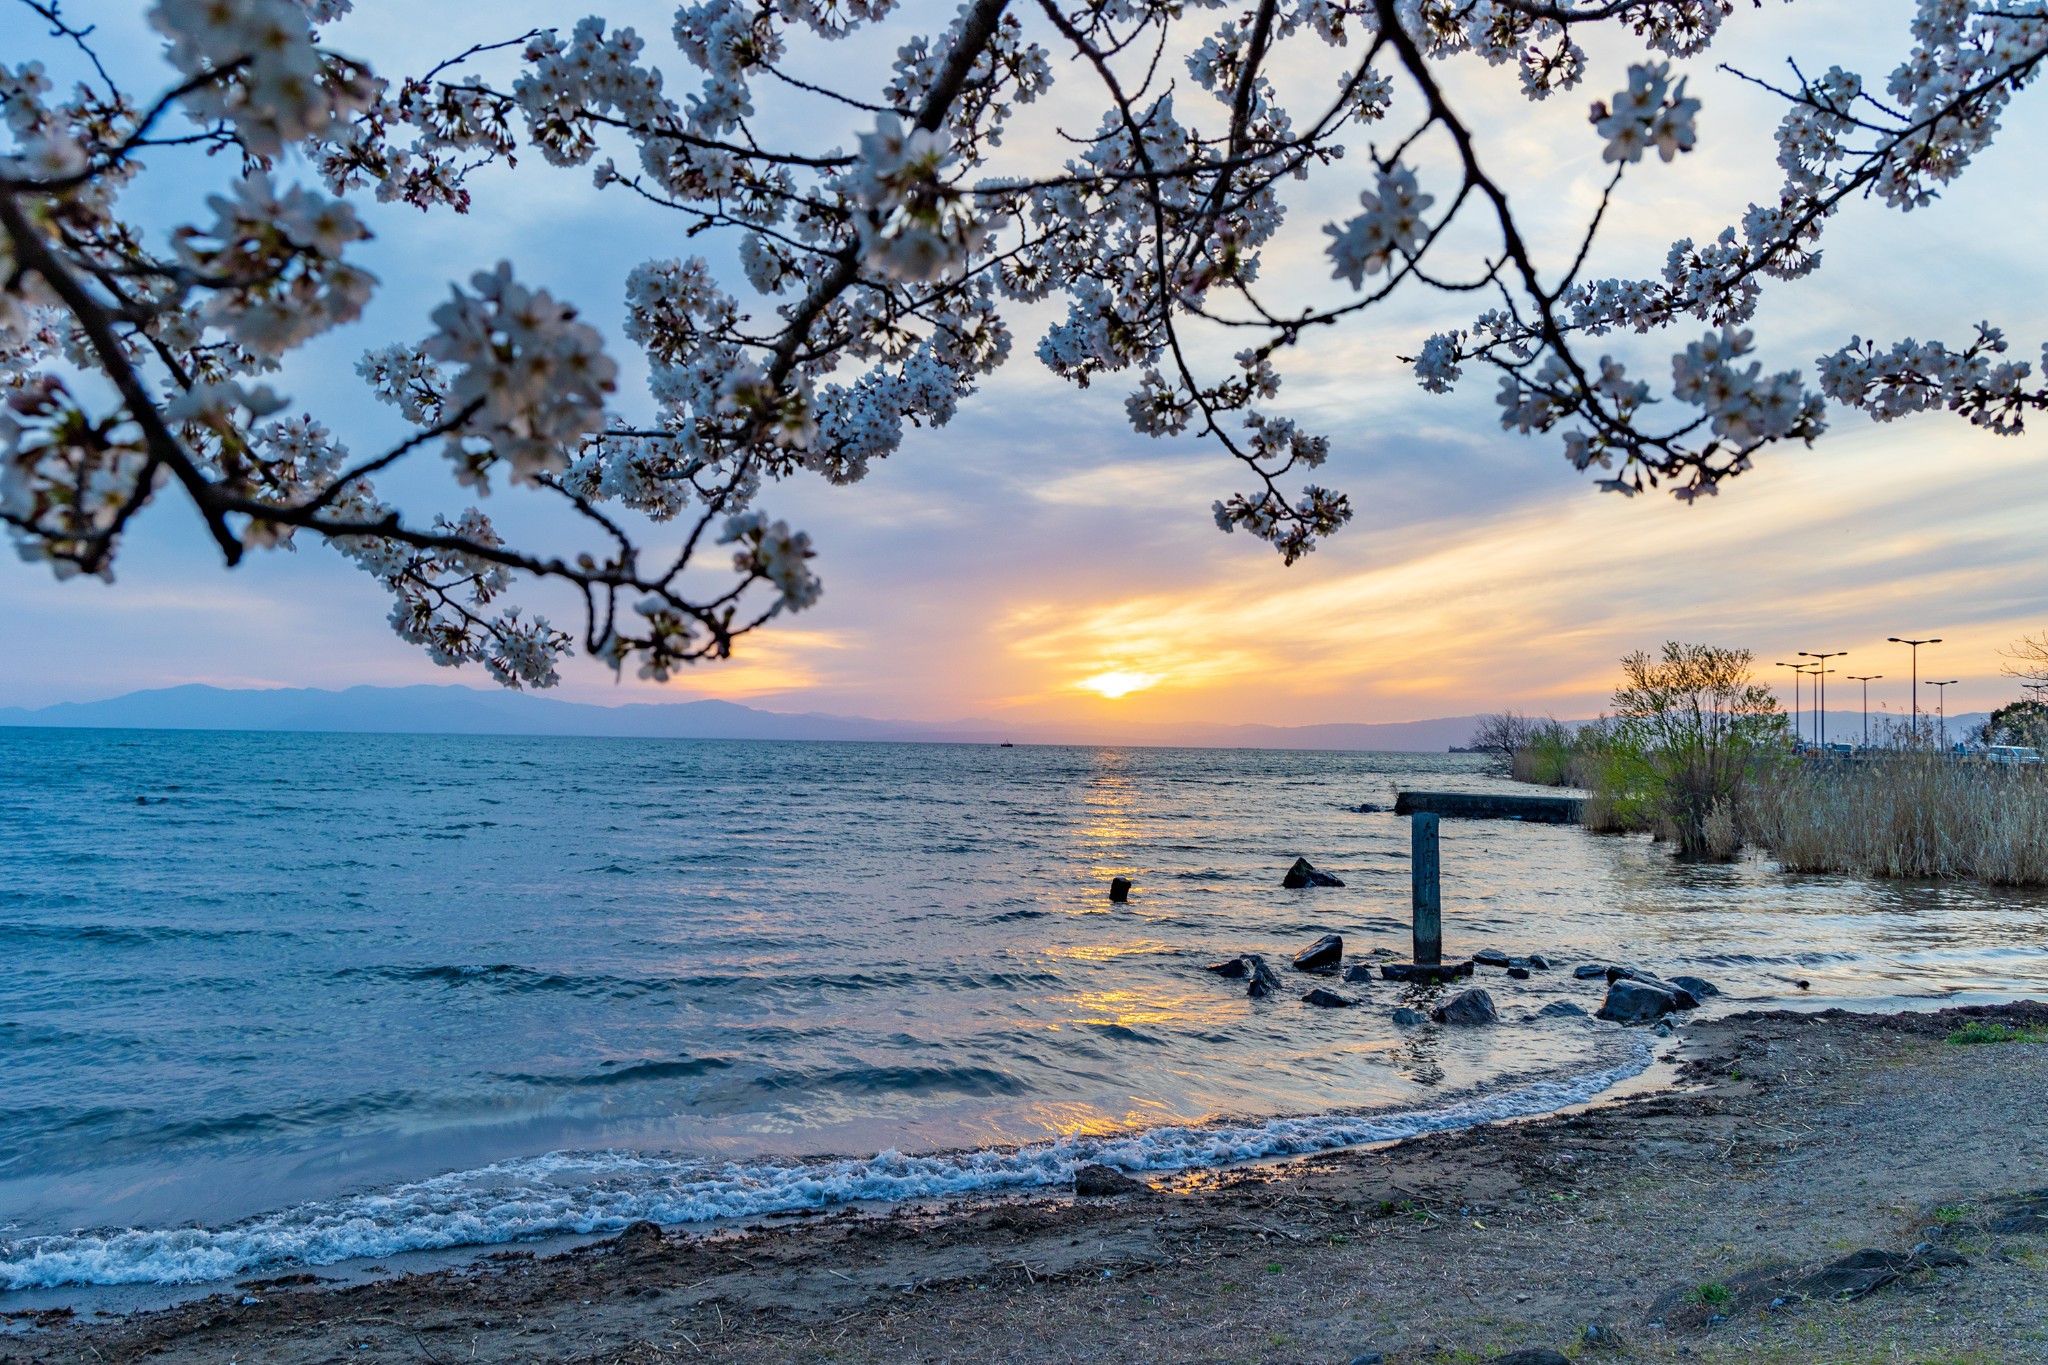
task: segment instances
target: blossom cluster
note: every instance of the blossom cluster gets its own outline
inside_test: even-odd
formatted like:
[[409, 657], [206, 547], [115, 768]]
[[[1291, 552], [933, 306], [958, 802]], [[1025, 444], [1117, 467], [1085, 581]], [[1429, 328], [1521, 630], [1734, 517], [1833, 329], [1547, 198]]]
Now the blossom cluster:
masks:
[[[1321, 481], [1340, 449], [1278, 409], [1288, 348], [1405, 292], [1483, 293], [1488, 311], [1424, 339], [1411, 362], [1424, 389], [1448, 393], [1480, 365], [1496, 377], [1502, 428], [1559, 440], [1571, 465], [1626, 493], [1663, 482], [1684, 498], [1711, 492], [1774, 443], [1818, 437], [1829, 400], [1884, 420], [1943, 407], [1996, 432], [2016, 431], [2048, 393], [1988, 323], [1969, 346], [1853, 341], [1806, 372], [1767, 365], [1753, 327], [1767, 288], [1819, 270], [1826, 227], [1861, 198], [1915, 209], [1970, 167], [2048, 56], [2042, 0], [1914, 0], [1910, 54], [1881, 82], [1835, 68], [1790, 90], [1776, 134], [1777, 190], [1725, 224], [1701, 223], [1638, 277], [1590, 277], [1599, 214], [1571, 263], [1538, 261], [1447, 72], [1464, 62], [1537, 102], [1584, 85], [1618, 38], [1647, 50], [1581, 134], [1611, 168], [1610, 198], [1637, 174], [1668, 174], [1699, 141], [1701, 107], [1676, 65], [1710, 48], [1732, 0], [1284, 0], [1250, 9], [1113, 0], [1047, 11], [969, 0], [934, 31], [915, 31], [888, 0], [689, 0], [675, 12], [668, 76], [642, 32], [595, 17], [457, 54], [393, 85], [335, 50], [325, 29], [349, 0], [151, 0], [173, 75], [161, 100], [132, 100], [90, 62], [89, 35], [60, 31], [39, 58], [0, 67], [0, 393], [0, 511], [22, 552], [65, 573], [109, 573], [126, 523], [172, 484], [184, 489], [227, 558], [317, 535], [391, 590], [393, 629], [445, 664], [476, 663], [510, 686], [548, 686], [575, 639], [505, 599], [519, 581], [565, 582], [584, 613], [583, 651], [651, 679], [728, 651], [746, 630], [820, 600], [811, 538], [758, 505], [779, 479], [859, 480], [918, 430], [942, 429], [1014, 351], [1020, 311], [1048, 319], [1030, 350], [1051, 372], [1083, 388], [1116, 377], [1133, 431], [1216, 444], [1250, 477], [1213, 514], [1294, 562], [1352, 519], [1350, 499]], [[410, 341], [369, 347], [357, 373], [409, 430], [384, 452], [352, 458], [336, 427], [281, 395], [298, 347], [365, 316], [374, 291], [361, 198], [460, 212], [529, 150], [719, 245], [626, 270], [623, 338], [646, 356], [647, 394], [622, 400], [617, 360], [580, 310], [500, 264], [456, 284]], [[375, 480], [415, 450], [437, 446], [479, 495], [501, 482], [566, 510], [594, 543], [575, 556], [521, 549], [479, 508], [421, 522], [383, 499]], [[1314, 177], [1358, 194], [1359, 212], [1321, 226], [1324, 267], [1347, 286], [1309, 304], [1267, 278], [1288, 220], [1287, 186]], [[144, 163], [202, 167], [204, 211], [168, 232], [123, 210]], [[1056, 76], [1095, 82], [1097, 104], [1010, 137]], [[713, 541], [731, 547], [731, 574], [707, 580], [693, 554]], [[649, 523], [681, 523], [667, 557], [642, 544]], [[61, 59], [84, 77], [63, 100], [50, 72]]]

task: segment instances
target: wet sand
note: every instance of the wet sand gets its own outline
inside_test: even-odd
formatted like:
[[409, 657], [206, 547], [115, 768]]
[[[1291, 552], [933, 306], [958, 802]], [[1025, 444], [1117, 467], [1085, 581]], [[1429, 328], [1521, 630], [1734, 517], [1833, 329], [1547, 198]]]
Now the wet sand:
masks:
[[232, 1293], [127, 1316], [18, 1315], [0, 1342], [0, 1362], [431, 1362], [505, 1361], [1194, 1362], [1488, 1361], [1518, 1349], [1545, 1348], [1587, 1361], [1890, 1362], [1955, 1365], [2048, 1361], [2048, 1200], [2025, 1197], [2048, 1186], [2048, 1042], [1955, 1043], [1950, 1035], [1974, 1020], [2048, 1032], [2048, 1005], [2025, 1003], [1927, 1014], [1751, 1013], [1690, 1025], [1661, 1049], [1675, 1067], [1674, 1087], [1572, 1114], [1152, 1184], [1118, 1197], [1048, 1195], [1012, 1201], [777, 1219], [705, 1236], [637, 1226], [618, 1238], [547, 1257], [515, 1248], [459, 1267], [339, 1288], [305, 1275], [241, 1285]]

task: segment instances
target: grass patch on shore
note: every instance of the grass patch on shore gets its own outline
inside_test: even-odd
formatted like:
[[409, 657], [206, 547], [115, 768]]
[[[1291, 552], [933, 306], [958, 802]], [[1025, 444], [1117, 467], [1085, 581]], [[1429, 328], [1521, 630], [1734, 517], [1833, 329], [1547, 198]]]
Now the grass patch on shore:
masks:
[[1724, 1284], [1717, 1282], [1708, 1282], [1695, 1287], [1689, 1296], [1697, 1303], [1708, 1305], [1728, 1304], [1733, 1298], [1733, 1292]]
[[1953, 1045], [1972, 1045], [2014, 1043], [2035, 1043], [2048, 1042], [2048, 1031], [2038, 1027], [2015, 1027], [1993, 1022], [1973, 1021], [1947, 1035], [1947, 1042]]
[[2005, 767], [1960, 759], [1937, 750], [1907, 750], [1854, 762], [1828, 761], [1782, 766], [1760, 780], [1738, 805], [1737, 819], [1748, 841], [1767, 847], [1787, 871], [1847, 873], [1882, 878], [1937, 879], [1967, 878], [2002, 885], [2048, 885], [2048, 769]]

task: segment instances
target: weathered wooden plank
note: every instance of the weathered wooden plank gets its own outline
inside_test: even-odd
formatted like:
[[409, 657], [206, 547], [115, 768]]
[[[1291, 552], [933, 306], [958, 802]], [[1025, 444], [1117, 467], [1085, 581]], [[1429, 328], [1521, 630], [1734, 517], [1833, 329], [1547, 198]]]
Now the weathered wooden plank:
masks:
[[1484, 793], [1403, 792], [1398, 792], [1394, 810], [1397, 815], [1427, 814], [1450, 818], [1519, 820], [1542, 823], [1567, 824], [1580, 822], [1584, 803], [1582, 798], [1558, 796], [1531, 796]]

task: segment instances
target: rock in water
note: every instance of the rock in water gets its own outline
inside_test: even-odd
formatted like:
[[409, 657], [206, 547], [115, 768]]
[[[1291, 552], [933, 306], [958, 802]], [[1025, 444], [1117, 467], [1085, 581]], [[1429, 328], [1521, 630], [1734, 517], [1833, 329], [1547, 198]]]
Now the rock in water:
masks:
[[1507, 976], [1514, 979], [1527, 980], [1531, 978], [1531, 972], [1526, 966], [1512, 965], [1507, 968]]
[[1077, 1195], [1085, 1197], [1111, 1197], [1139, 1192], [1147, 1187], [1113, 1168], [1099, 1164], [1090, 1164], [1077, 1169], [1074, 1176], [1074, 1188]]
[[1681, 988], [1699, 1001], [1703, 1001], [1709, 997], [1721, 994], [1717, 986], [1699, 977], [1687, 975], [1678, 975], [1669, 979], [1670, 984]]
[[1303, 995], [1302, 1000], [1308, 1004], [1325, 1008], [1342, 1008], [1354, 1006], [1359, 1002], [1353, 999], [1323, 988], [1315, 988]]
[[1582, 1006], [1570, 1001], [1553, 1001], [1537, 1011], [1539, 1017], [1586, 1017], [1587, 1013]]
[[1118, 876], [1113, 878], [1110, 884], [1109, 897], [1112, 903], [1126, 903], [1133, 884], [1130, 879], [1122, 876]]
[[1577, 979], [1589, 979], [1605, 977], [1609, 969], [1604, 964], [1583, 964], [1574, 969], [1573, 976]]
[[1432, 1017], [1439, 1023], [1463, 1026], [1490, 1024], [1496, 1021], [1498, 1017], [1495, 1005], [1487, 991], [1476, 987], [1465, 991], [1447, 1001], [1432, 1012]]
[[1247, 993], [1253, 998], [1262, 998], [1279, 992], [1282, 988], [1282, 982], [1261, 955], [1247, 955], [1250, 978]]
[[1245, 959], [1242, 956], [1209, 964], [1205, 969], [1226, 979], [1242, 979], [1248, 975], [1249, 969]]
[[1413, 1009], [1403, 1007], [1394, 1009], [1391, 1016], [1392, 1020], [1397, 1026], [1406, 1027], [1416, 1027], [1428, 1022], [1424, 1015]]
[[1505, 968], [1512, 964], [1508, 954], [1498, 948], [1485, 948], [1473, 954], [1472, 959], [1476, 964]]
[[1332, 934], [1323, 936], [1293, 957], [1293, 965], [1297, 971], [1309, 972], [1331, 970], [1340, 964], [1343, 954], [1343, 941], [1341, 936]]
[[1373, 969], [1370, 963], [1357, 963], [1346, 969], [1343, 975], [1344, 982], [1354, 984], [1369, 983], [1373, 978]]
[[1343, 887], [1346, 883], [1332, 875], [1318, 870], [1304, 857], [1298, 857], [1283, 878], [1283, 889], [1300, 889], [1306, 887]]
[[1529, 967], [1538, 970], [1549, 970], [1552, 964], [1543, 955], [1531, 953], [1527, 960]]
[[1680, 992], [1644, 981], [1617, 980], [1610, 985], [1605, 1001], [1595, 1017], [1627, 1025], [1652, 1024], [1667, 1014], [1686, 1007], [1679, 1003]]

